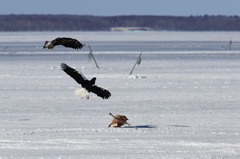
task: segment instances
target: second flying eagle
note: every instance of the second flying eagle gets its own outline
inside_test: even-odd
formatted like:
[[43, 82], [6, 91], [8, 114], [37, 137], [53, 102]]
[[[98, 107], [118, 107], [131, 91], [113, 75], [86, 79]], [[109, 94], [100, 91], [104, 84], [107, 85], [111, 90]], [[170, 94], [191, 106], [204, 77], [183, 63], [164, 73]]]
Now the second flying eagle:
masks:
[[78, 72], [74, 69], [68, 66], [67, 64], [63, 63], [61, 65], [61, 69], [70, 76], [78, 83], [82, 85], [83, 89], [86, 89], [89, 94], [90, 92], [94, 93], [98, 96], [104, 99], [108, 99], [111, 95], [111, 94], [108, 90], [101, 87], [99, 87], [96, 85], [95, 84], [96, 79], [94, 76], [91, 80], [87, 80], [81, 72], [80, 73]]
[[55, 46], [58, 45], [62, 45], [66, 47], [69, 47], [75, 49], [81, 49], [84, 45], [77, 40], [75, 39], [64, 37], [61, 38], [59, 37], [51, 41], [46, 41], [43, 47], [43, 48], [54, 49]]

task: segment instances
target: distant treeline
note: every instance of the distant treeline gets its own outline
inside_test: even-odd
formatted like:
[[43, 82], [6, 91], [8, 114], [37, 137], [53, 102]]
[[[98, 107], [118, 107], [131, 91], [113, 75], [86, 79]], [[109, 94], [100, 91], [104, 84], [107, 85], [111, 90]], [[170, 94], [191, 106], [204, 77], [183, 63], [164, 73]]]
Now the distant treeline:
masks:
[[188, 16], [184, 17], [178, 16], [121, 16], [98, 16], [76, 15], [0, 15], [0, 31], [105, 31], [109, 30], [114, 27], [145, 27], [153, 30], [188, 31], [240, 31], [240, 16], [220, 16], [222, 15], [214, 16], [205, 15], [203, 16]]

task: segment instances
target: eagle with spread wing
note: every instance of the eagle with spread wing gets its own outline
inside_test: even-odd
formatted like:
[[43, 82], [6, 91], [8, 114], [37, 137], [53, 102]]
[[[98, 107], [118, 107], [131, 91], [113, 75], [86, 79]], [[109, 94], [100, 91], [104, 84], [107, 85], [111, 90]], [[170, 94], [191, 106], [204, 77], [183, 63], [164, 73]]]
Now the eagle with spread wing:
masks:
[[78, 40], [70, 38], [64, 37], [59, 37], [51, 41], [46, 41], [43, 47], [43, 48], [54, 49], [55, 46], [58, 45], [62, 45], [66, 47], [69, 47], [75, 49], [79, 49], [83, 48], [84, 44], [80, 43]]
[[61, 65], [61, 69], [67, 74], [71, 77], [78, 83], [82, 85], [83, 89], [84, 89], [89, 93], [91, 92], [96, 94], [98, 96], [104, 99], [108, 99], [111, 95], [111, 94], [107, 89], [100, 87], [99, 88], [96, 84], [95, 86], [96, 77], [94, 77], [90, 80], [86, 79], [82, 73], [77, 71], [74, 69], [68, 66], [67, 64], [63, 63]]

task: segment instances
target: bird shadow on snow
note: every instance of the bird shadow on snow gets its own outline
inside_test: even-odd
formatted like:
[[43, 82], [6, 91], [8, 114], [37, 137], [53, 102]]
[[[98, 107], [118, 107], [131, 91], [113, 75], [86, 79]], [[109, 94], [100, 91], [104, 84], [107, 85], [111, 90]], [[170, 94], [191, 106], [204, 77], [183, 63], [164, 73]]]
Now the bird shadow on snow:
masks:
[[150, 125], [138, 125], [134, 126], [125, 126], [122, 128], [158, 128], [156, 126]]
[[179, 127], [186, 128], [191, 126], [183, 125], [167, 125], [170, 127]]

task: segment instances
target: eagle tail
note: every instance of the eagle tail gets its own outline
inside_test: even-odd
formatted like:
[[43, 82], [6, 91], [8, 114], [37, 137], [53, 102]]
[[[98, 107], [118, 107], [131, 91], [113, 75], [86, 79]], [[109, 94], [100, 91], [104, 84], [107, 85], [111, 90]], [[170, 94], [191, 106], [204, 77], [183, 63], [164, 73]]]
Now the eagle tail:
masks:
[[76, 88], [74, 92], [75, 95], [82, 98], [86, 96], [88, 98], [89, 97], [89, 93], [88, 90], [87, 90], [84, 88]]
[[45, 41], [45, 43], [43, 47], [44, 48], [49, 48], [49, 46], [51, 43], [51, 41]]

